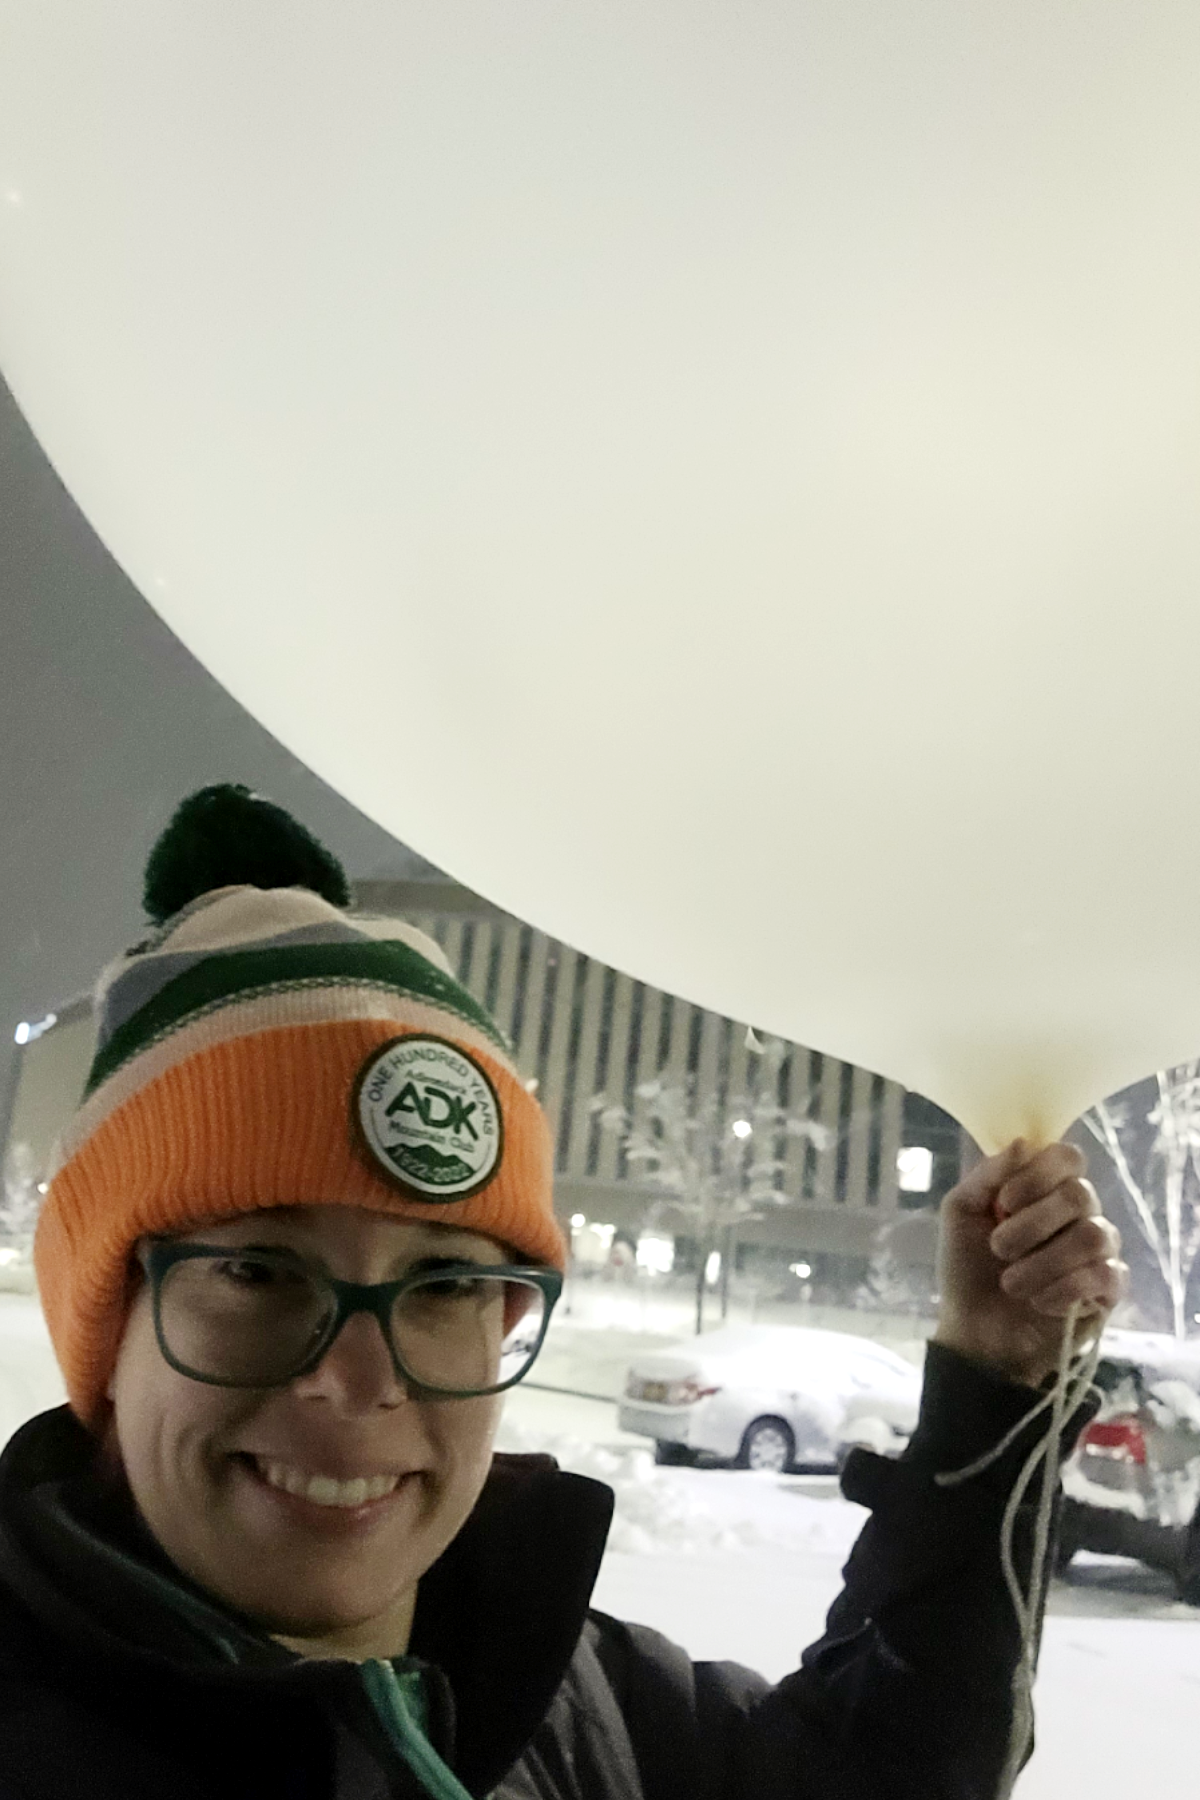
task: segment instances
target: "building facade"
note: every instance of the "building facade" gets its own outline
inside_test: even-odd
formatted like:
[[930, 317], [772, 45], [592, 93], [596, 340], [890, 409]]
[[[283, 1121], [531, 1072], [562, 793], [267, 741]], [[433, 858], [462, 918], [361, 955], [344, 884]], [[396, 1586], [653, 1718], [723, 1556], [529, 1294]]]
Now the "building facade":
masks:
[[[735, 1182], [747, 1196], [772, 1192], [737, 1229], [741, 1262], [760, 1252], [810, 1264], [822, 1285], [851, 1291], [885, 1238], [899, 1262], [927, 1271], [934, 1259], [936, 1205], [960, 1174], [964, 1148], [961, 1130], [936, 1107], [882, 1077], [692, 1005], [592, 959], [448, 882], [358, 883], [359, 902], [369, 910], [407, 917], [437, 940], [461, 979], [511, 1037], [520, 1073], [535, 1086], [556, 1137], [556, 1205], [562, 1218], [601, 1222], [634, 1242], [649, 1220], [687, 1246], [695, 1224], [627, 1152], [629, 1129], [614, 1128], [614, 1114], [636, 1132], [653, 1109], [638, 1091], [655, 1084], [677, 1090], [693, 1114], [707, 1116], [713, 1152], [736, 1161]], [[764, 1118], [774, 1141], [767, 1145], [733, 1131]], [[909, 1155], [911, 1186], [902, 1186], [900, 1159]]]

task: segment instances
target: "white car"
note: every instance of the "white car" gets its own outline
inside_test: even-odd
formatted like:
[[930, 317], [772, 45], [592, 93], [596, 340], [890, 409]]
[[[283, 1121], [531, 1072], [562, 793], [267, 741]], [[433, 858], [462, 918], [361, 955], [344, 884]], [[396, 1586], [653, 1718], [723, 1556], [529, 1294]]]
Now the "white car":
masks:
[[[915, 1426], [921, 1387], [920, 1372], [902, 1356], [868, 1339], [830, 1330], [785, 1326], [739, 1326], [722, 1329], [663, 1351], [643, 1355], [630, 1367], [618, 1418], [622, 1430], [654, 1438], [658, 1462], [688, 1461], [701, 1454], [753, 1469], [783, 1471], [795, 1462], [835, 1465], [845, 1444], [863, 1440], [883, 1449], [882, 1437], [890, 1436], [898, 1449]], [[864, 1434], [861, 1422], [873, 1422]]]

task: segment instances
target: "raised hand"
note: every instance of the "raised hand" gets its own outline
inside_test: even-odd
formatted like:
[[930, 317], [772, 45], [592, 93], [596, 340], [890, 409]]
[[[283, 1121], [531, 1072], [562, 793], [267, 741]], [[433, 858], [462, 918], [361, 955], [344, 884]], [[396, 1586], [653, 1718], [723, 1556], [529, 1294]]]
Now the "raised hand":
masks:
[[1036, 1386], [1057, 1366], [1065, 1318], [1076, 1301], [1083, 1306], [1077, 1336], [1092, 1336], [1124, 1291], [1128, 1270], [1120, 1258], [1120, 1234], [1102, 1213], [1094, 1187], [1085, 1179], [1086, 1159], [1076, 1147], [1060, 1142], [1037, 1152], [1021, 1139], [982, 1162], [947, 1196], [942, 1206], [939, 1260], [941, 1303], [935, 1340], [1015, 1381]]

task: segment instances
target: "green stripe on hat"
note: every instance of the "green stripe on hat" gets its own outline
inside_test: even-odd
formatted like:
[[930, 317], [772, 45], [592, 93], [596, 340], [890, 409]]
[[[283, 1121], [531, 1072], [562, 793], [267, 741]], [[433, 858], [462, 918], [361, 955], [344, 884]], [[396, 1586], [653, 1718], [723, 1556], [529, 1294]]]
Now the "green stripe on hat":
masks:
[[473, 1025], [507, 1055], [509, 1046], [483, 1007], [457, 981], [400, 940], [361, 940], [354, 943], [321, 943], [213, 953], [162, 986], [149, 1002], [117, 1028], [95, 1056], [85, 1093], [89, 1094], [133, 1057], [199, 1014], [222, 1004], [233, 1005], [266, 992], [321, 986], [377, 986], [429, 1002]]

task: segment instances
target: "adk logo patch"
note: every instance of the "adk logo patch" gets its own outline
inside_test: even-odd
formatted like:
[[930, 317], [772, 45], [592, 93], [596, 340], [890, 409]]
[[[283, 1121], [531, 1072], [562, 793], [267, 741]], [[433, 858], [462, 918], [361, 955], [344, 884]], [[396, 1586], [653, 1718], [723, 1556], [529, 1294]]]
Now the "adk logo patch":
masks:
[[494, 1176], [502, 1157], [503, 1129], [499, 1100], [488, 1074], [471, 1056], [446, 1040], [426, 1034], [400, 1036], [372, 1054], [357, 1078], [352, 1105], [361, 1138], [372, 1155], [388, 1175], [416, 1197], [426, 1201], [454, 1201], [475, 1193]]

